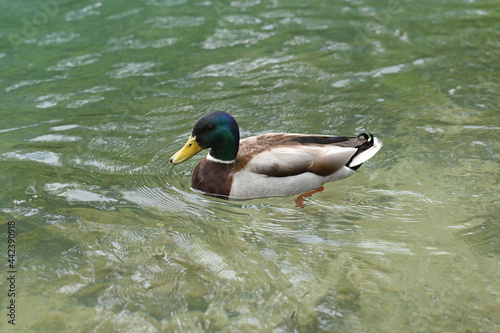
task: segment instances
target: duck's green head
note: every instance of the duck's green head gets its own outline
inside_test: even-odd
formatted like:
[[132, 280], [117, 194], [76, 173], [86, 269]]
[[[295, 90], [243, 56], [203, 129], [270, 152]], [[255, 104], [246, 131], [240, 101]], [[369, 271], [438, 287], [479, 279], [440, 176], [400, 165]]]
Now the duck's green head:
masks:
[[221, 111], [216, 111], [207, 114], [199, 118], [190, 137], [184, 147], [171, 157], [170, 162], [175, 165], [184, 162], [202, 150], [207, 148], [211, 148], [209, 154], [214, 158], [226, 162], [233, 161], [236, 157], [239, 147], [239, 129], [237, 123], [231, 115]]

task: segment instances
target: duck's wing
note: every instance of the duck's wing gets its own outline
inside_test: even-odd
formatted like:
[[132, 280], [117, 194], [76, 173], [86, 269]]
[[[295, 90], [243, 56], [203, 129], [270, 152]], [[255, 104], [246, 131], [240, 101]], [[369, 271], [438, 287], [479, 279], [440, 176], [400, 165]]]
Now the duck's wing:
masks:
[[370, 158], [379, 150], [381, 145], [377, 139], [365, 134], [355, 137], [338, 137], [288, 134], [275, 134], [249, 138], [248, 142], [244, 140], [239, 144], [242, 148], [247, 170], [271, 177], [282, 177], [298, 175], [306, 172], [310, 172], [322, 176], [329, 176], [345, 166], [356, 170], [364, 161]]

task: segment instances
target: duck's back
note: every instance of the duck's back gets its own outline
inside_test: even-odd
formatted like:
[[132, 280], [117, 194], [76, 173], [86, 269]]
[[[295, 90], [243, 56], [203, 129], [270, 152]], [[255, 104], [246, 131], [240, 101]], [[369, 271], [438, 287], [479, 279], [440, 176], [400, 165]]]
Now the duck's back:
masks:
[[230, 193], [229, 198], [249, 198], [273, 196], [284, 196], [302, 193], [319, 187], [326, 182], [343, 179], [353, 174], [362, 163], [373, 156], [381, 148], [381, 144], [375, 137], [362, 134], [357, 137], [339, 137], [308, 135], [286, 134], [269, 134], [248, 138], [240, 141], [240, 149], [234, 167]]

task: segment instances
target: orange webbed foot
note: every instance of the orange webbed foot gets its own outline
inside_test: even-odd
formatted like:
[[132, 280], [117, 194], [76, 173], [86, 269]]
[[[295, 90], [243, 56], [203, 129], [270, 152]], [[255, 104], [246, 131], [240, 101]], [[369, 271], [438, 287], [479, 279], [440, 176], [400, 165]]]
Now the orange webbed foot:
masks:
[[295, 200], [296, 202], [296, 207], [303, 208], [304, 208], [304, 204], [303, 201], [304, 197], [308, 197], [315, 193], [320, 192], [324, 190], [324, 188], [322, 185], [321, 187], [315, 190], [302, 194]]

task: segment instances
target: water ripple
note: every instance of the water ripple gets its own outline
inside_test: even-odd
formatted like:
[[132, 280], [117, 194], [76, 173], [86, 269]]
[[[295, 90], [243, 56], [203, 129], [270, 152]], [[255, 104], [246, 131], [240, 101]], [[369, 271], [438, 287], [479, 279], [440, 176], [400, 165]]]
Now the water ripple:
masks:
[[5, 89], [7, 92], [26, 86], [36, 85], [37, 84], [51, 82], [66, 79], [68, 78], [68, 74], [64, 74], [62, 75], [57, 75], [51, 78], [45, 79], [24, 80], [19, 82], [19, 83], [6, 87]]
[[404, 64], [399, 64], [397, 65], [389, 66], [376, 69], [369, 72], [361, 71], [363, 72], [347, 73], [342, 74], [349, 78], [339, 80], [330, 85], [336, 88], [341, 88], [355, 82], [363, 82], [366, 80], [365, 77], [369, 76], [373, 78], [379, 78], [387, 74], [395, 74], [400, 72], [407, 66]]
[[[35, 106], [39, 108], [47, 108], [52, 107], [58, 104], [63, 101], [69, 100], [76, 96], [79, 96], [83, 94], [96, 94], [110, 91], [117, 90], [117, 88], [106, 85], [99, 85], [101, 86], [96, 86], [76, 92], [72, 93], [62, 94], [56, 93], [45, 95], [40, 96], [35, 99], [36, 102], [38, 102]], [[100, 101], [105, 98], [102, 96], [98, 96], [92, 95], [85, 99], [78, 100], [68, 103], [67, 108], [77, 108], [83, 105]]]
[[147, 5], [151, 5], [159, 7], [170, 7], [182, 5], [187, 3], [189, 1], [185, 0], [144, 0]]
[[261, 41], [269, 38], [275, 34], [274, 32], [259, 32], [252, 30], [248, 29], [234, 30], [223, 29], [217, 28], [214, 34], [208, 37], [202, 44], [202, 48], [210, 50], [216, 49], [224, 47], [229, 47], [239, 45], [243, 45], [248, 46], [256, 44]]
[[72, 124], [67, 124], [69, 125], [65, 125], [55, 126], [51, 127], [50, 130], [55, 131], [62, 131], [69, 130], [75, 128], [81, 127], [80, 125]]
[[89, 16], [95, 15], [99, 15], [102, 14], [98, 11], [94, 9], [96, 9], [102, 6], [103, 4], [102, 2], [98, 2], [91, 5], [89, 5], [79, 10], [77, 10], [71, 11], [66, 14], [66, 21], [72, 22], [71, 21], [81, 20]]
[[91, 54], [86, 54], [73, 57], [65, 59], [60, 61], [55, 65], [48, 67], [47, 70], [52, 71], [62, 71], [77, 67], [88, 65], [92, 64], [98, 61], [102, 54], [96, 53], [89, 53]]
[[106, 20], [118, 20], [131, 16], [135, 15], [139, 13], [144, 9], [142, 8], [135, 8], [123, 12], [111, 15], [106, 18]]
[[68, 102], [67, 108], [79, 108], [86, 104], [99, 102], [100, 101], [104, 100], [104, 97], [102, 96], [94, 96], [84, 99], [76, 100], [69, 103]]
[[81, 140], [81, 137], [71, 136], [62, 135], [50, 134], [46, 134], [48, 135], [44, 135], [38, 136], [29, 140], [31, 142], [72, 142]]
[[134, 37], [133, 35], [129, 35], [124, 37], [110, 38], [107, 44], [111, 45], [109, 49], [106, 50], [106, 52], [112, 52], [125, 49], [136, 49], [157, 48], [161, 48], [175, 44], [180, 38], [163, 38], [151, 41], [143, 41], [139, 39]]
[[[61, 197], [65, 197], [69, 202], [88, 202], [115, 203], [119, 201], [117, 199], [106, 196], [106, 191], [102, 191], [99, 186], [93, 185], [87, 185], [76, 183], [48, 183], [44, 185], [44, 190], [53, 195]], [[102, 193], [95, 193], [100, 192]]]
[[261, 18], [254, 17], [247, 15], [225, 15], [227, 16], [223, 16], [224, 21], [228, 22], [232, 24], [238, 25], [259, 24], [263, 23], [262, 22]]
[[[267, 66], [280, 64], [283, 66], [285, 62], [292, 60], [294, 56], [286, 56], [279, 58], [265, 57], [250, 61], [249, 59], [243, 59], [221, 64], [211, 64], [196, 72], [189, 75], [194, 78], [209, 77], [217, 77], [230, 76], [242, 79], [248, 79], [263, 74], [255, 70], [262, 69]], [[287, 73], [287, 75], [293, 75], [293, 73]], [[251, 74], [251, 72], [255, 72], [255, 74]]]
[[101, 173], [114, 174], [128, 174], [143, 171], [144, 167], [140, 166], [134, 167], [129, 164], [114, 160], [102, 157], [94, 157], [96, 156], [82, 154], [80, 156], [70, 160], [74, 165], [80, 168], [84, 168], [89, 169], [93, 171], [97, 170]]
[[42, 163], [51, 165], [58, 166], [62, 165], [60, 158], [60, 154], [48, 151], [40, 151], [36, 152], [27, 153], [23, 154], [19, 152], [9, 152], [1, 154], [0, 157], [9, 159], [28, 160]]
[[142, 207], [146, 207], [150, 209], [166, 212], [176, 213], [179, 212], [192, 212], [197, 216], [202, 215], [201, 211], [197, 213], [195, 209], [188, 203], [178, 200], [177, 196], [172, 195], [171, 189], [162, 187], [150, 187], [136, 184], [140, 182], [140, 178], [136, 180], [131, 180], [133, 190], [126, 190], [122, 191], [123, 198], [128, 201], [136, 204]]
[[171, 16], [162, 16], [160, 17], [153, 17], [148, 19], [145, 23], [150, 24], [156, 28], [164, 29], [168, 29], [182, 27], [195, 27], [201, 25], [205, 22], [205, 18], [203, 17], [176, 16], [175, 17]]
[[36, 44], [40, 46], [42, 46], [54, 44], [61, 44], [70, 42], [76, 38], [80, 37], [80, 34], [71, 32], [61, 31], [63, 32], [54, 32], [39, 38], [31, 39], [27, 39], [24, 43], [31, 44]]
[[119, 67], [112, 71], [107, 72], [106, 75], [114, 79], [121, 79], [136, 76], [141, 76], [148, 75], [146, 71], [156, 66], [156, 63], [149, 61], [150, 62], [136, 63], [118, 63], [113, 65], [114, 68]]
[[413, 253], [408, 249], [404, 243], [393, 243], [385, 241], [373, 241], [368, 240], [360, 242], [356, 246], [366, 250], [366, 253], [378, 254], [382, 255], [386, 255], [389, 253], [395, 253], [400, 254], [413, 255]]
[[230, 5], [233, 7], [241, 8], [245, 9], [249, 7], [253, 7], [259, 5], [261, 2], [261, 0], [235, 0], [230, 2]]

